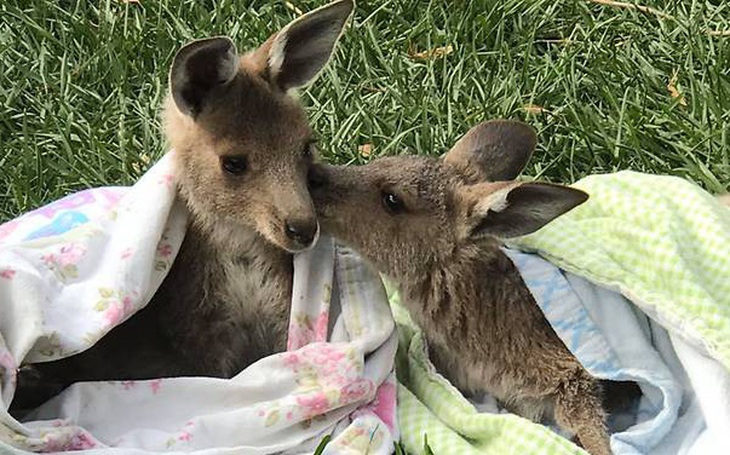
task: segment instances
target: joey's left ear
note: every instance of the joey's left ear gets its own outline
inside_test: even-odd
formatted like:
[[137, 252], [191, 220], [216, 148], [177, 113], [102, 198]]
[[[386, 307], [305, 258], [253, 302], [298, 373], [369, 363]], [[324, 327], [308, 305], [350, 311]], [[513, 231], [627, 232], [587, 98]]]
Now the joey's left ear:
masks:
[[216, 90], [232, 81], [238, 72], [239, 58], [234, 44], [228, 37], [214, 37], [194, 41], [181, 48], [174, 57], [169, 76], [171, 94], [176, 107], [185, 115], [196, 118], [205, 107]]
[[589, 196], [583, 191], [565, 186], [543, 183], [484, 183], [465, 187], [461, 195], [462, 203], [466, 205], [465, 215], [466, 235], [476, 237], [492, 236], [505, 239], [526, 235], [536, 231], [554, 219], [586, 201]]
[[312, 11], [291, 22], [272, 37], [266, 58], [268, 77], [271, 83], [280, 89], [285, 91], [309, 84], [318, 75], [330, 58], [344, 27], [352, 13], [354, 6], [354, 0], [339, 0]]
[[479, 124], [468, 131], [452, 148], [444, 157], [444, 162], [456, 168], [471, 184], [483, 181], [503, 181], [512, 180], [517, 177], [527, 164], [536, 146], [537, 138], [533, 128], [522, 122], [513, 120], [490, 120]]

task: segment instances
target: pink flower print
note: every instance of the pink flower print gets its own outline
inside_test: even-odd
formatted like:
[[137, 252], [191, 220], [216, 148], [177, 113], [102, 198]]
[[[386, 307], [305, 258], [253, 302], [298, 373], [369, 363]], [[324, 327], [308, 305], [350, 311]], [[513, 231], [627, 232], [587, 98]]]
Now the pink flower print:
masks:
[[394, 426], [396, 399], [396, 386], [390, 382], [384, 382], [378, 389], [374, 400], [370, 405], [373, 411], [386, 425], [393, 432]]
[[162, 177], [158, 180], [158, 184], [164, 184], [167, 188], [171, 188], [174, 178], [175, 177], [171, 174], [165, 174], [161, 176]]
[[289, 330], [287, 348], [289, 351], [295, 350], [310, 343], [313, 339], [313, 334], [311, 330], [305, 327], [302, 327], [295, 324], [291, 324]]
[[125, 260], [132, 256], [134, 249], [130, 247], [131, 248], [126, 248], [121, 254], [120, 258], [123, 260]]
[[331, 345], [322, 343], [315, 345], [311, 348], [306, 350], [303, 354], [312, 365], [316, 367], [325, 374], [329, 375], [335, 372], [339, 369], [346, 366], [345, 353], [331, 346]]
[[291, 352], [293, 353], [286, 353], [283, 357], [284, 365], [287, 367], [294, 369], [296, 372], [296, 367], [300, 366], [301, 361], [298, 354]]
[[16, 221], [11, 221], [4, 224], [0, 225], [0, 240], [1, 240], [9, 236], [17, 227], [19, 223]]
[[124, 315], [124, 311], [121, 305], [118, 302], [114, 301], [109, 303], [108, 309], [104, 312], [104, 317], [106, 320], [108, 326], [116, 326], [120, 322]]
[[127, 391], [133, 388], [136, 384], [137, 383], [133, 380], [126, 380], [128, 381], [123, 381], [121, 382], [122, 388], [126, 391]]
[[42, 260], [49, 269], [53, 271], [60, 280], [64, 282], [69, 279], [78, 277], [78, 272], [77, 265], [81, 260], [86, 252], [86, 248], [82, 245], [76, 244], [70, 244], [62, 246], [56, 254], [48, 254], [41, 257]]
[[11, 384], [16, 382], [17, 369], [18, 367], [14, 358], [11, 353], [3, 348], [0, 352], [0, 378], [3, 378], [3, 373], [8, 374], [10, 378]]
[[305, 313], [297, 313], [292, 315], [289, 328], [288, 344], [287, 345], [288, 350], [294, 350], [302, 347], [315, 341], [315, 331], [310, 316]]
[[157, 255], [163, 258], [169, 258], [172, 254], [172, 246], [169, 244], [164, 243], [166, 244], [162, 244], [158, 245], [157, 250]]
[[152, 380], [150, 383], [150, 387], [152, 391], [153, 394], [157, 394], [161, 386], [162, 380], [163, 379], [155, 379], [157, 380]]
[[98, 312], [103, 312], [103, 316], [107, 323], [107, 326], [114, 326], [121, 322], [124, 317], [132, 313], [134, 309], [134, 302], [138, 295], [135, 290], [128, 295], [124, 295], [121, 291], [116, 291], [110, 288], [99, 288], [99, 291], [101, 299], [96, 303], [95, 308]]
[[133, 300], [131, 296], [127, 295], [122, 300], [122, 310], [124, 314], [129, 314], [133, 308]]
[[65, 449], [64, 445], [61, 439], [55, 433], [50, 433], [43, 436], [43, 446], [40, 451], [46, 453], [60, 452]]
[[93, 437], [86, 431], [81, 430], [72, 437], [71, 444], [65, 450], [83, 450], [88, 449], [95, 448], [97, 444]]
[[8, 269], [4, 269], [0, 270], [0, 278], [2, 278], [8, 280], [12, 280], [14, 276], [16, 273], [16, 271], [10, 268], [6, 268]]
[[77, 244], [70, 244], [62, 247], [59, 254], [56, 262], [62, 267], [74, 266], [78, 263], [85, 253], [86, 251], [85, 247]]
[[167, 243], [167, 238], [164, 234], [161, 240], [157, 247], [156, 251], [156, 255], [155, 270], [160, 271], [165, 271], [170, 267], [172, 262], [171, 258], [173, 254], [173, 249], [171, 244]]
[[372, 390], [373, 386], [372, 382], [368, 380], [360, 380], [355, 382], [347, 384], [341, 389], [341, 400], [345, 403], [351, 403], [361, 399], [366, 395]]
[[313, 395], [297, 397], [297, 404], [303, 407], [305, 412], [305, 418], [311, 418], [318, 415], [321, 415], [329, 409], [329, 403], [325, 394], [320, 391]]
[[183, 441], [189, 441], [192, 439], [192, 435], [188, 432], [187, 431], [183, 431], [178, 437], [178, 440]]
[[329, 314], [326, 310], [321, 312], [319, 316], [316, 319], [314, 325], [314, 335], [316, 341], [327, 341], [327, 335], [329, 318]]

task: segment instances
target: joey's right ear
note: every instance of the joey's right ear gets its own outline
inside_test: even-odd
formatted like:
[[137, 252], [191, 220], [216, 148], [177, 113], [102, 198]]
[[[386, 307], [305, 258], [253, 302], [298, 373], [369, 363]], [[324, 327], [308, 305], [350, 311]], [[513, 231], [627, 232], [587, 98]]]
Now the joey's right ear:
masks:
[[214, 37], [191, 42], [178, 51], [172, 63], [169, 79], [171, 93], [177, 108], [183, 113], [193, 118], [197, 117], [203, 108], [207, 98], [214, 89], [229, 82], [234, 78], [238, 71], [239, 59], [234, 43], [227, 37]]
[[566, 186], [543, 183], [496, 182], [498, 183], [482, 183], [464, 187], [460, 192], [460, 200], [463, 205], [464, 225], [463, 231], [468, 237], [477, 238], [489, 236], [505, 239], [526, 235], [536, 231], [561, 215], [584, 203], [588, 198], [588, 194], [578, 189]]

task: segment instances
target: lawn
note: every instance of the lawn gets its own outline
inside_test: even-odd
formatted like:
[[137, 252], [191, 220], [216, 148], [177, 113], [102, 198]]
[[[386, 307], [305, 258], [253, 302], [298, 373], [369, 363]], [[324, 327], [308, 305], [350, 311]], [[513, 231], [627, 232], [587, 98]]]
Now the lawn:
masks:
[[[327, 71], [303, 96], [318, 134], [322, 158], [341, 163], [360, 163], [381, 155], [400, 153], [441, 154], [473, 124], [490, 117], [522, 117], [539, 130], [540, 146], [526, 173], [555, 181], [570, 182], [588, 174], [628, 169], [685, 176], [715, 193], [730, 188], [730, 3], [722, 0], [670, 0], [645, 2], [652, 9], [623, 7], [585, 0], [426, 1], [422, 0], [362, 1]], [[83, 187], [132, 183], [167, 149], [160, 133], [158, 111], [166, 90], [166, 73], [175, 50], [190, 39], [217, 34], [231, 35], [243, 50], [263, 41], [269, 33], [322, 1], [285, 1], [115, 0], [97, 1], [3, 0], [0, 11], [0, 222]]]
[[[320, 155], [327, 161], [360, 164], [378, 156], [400, 153], [441, 154], [474, 124], [489, 118], [521, 118], [537, 128], [541, 142], [526, 174], [567, 184], [589, 174], [629, 169], [687, 177], [714, 193], [730, 191], [730, 3], [723, 0], [646, 0], [641, 6], [604, 0], [478, 0], [474, 1], [360, 0], [354, 19], [324, 75], [302, 95], [319, 138]], [[243, 51], [256, 45], [299, 14], [320, 5], [324, 1], [208, 0], [1, 0], [0, 11], [0, 223], [74, 191], [93, 186], [131, 184], [167, 150], [160, 132], [159, 109], [165, 93], [168, 67], [177, 48], [191, 39], [220, 34], [231, 36]]]

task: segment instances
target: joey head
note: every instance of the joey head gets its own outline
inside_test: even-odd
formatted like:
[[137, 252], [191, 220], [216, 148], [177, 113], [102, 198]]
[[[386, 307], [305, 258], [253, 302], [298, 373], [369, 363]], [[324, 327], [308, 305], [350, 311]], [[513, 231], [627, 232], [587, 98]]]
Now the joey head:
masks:
[[[232, 376], [254, 361], [285, 349], [292, 281], [292, 253], [312, 247], [319, 234], [319, 226], [307, 186], [307, 175], [313, 159], [313, 132], [294, 90], [311, 82], [327, 63], [353, 9], [352, 0], [339, 0], [301, 16], [278, 31], [257, 48], [240, 56], [232, 40], [221, 36], [187, 43], [174, 57], [169, 75], [170, 91], [163, 110], [165, 132], [172, 149], [177, 192], [189, 211], [189, 222], [185, 239], [168, 275], [148, 305], [85, 352], [57, 361], [37, 365], [30, 383], [58, 384], [57, 390], [79, 380], [136, 379], [185, 375]], [[24, 391], [21, 377], [19, 395]]]
[[385, 157], [359, 167], [314, 166], [310, 179], [311, 192], [323, 230], [364, 255], [381, 271], [399, 283], [403, 300], [414, 320], [424, 331], [434, 365], [460, 389], [472, 393], [488, 391], [515, 413], [536, 421], [550, 416], [562, 427], [575, 433], [581, 444], [592, 454], [610, 453], [598, 383], [578, 362], [553, 331], [513, 264], [500, 248], [500, 240], [532, 233], [557, 217], [586, 201], [588, 196], [577, 189], [545, 183], [523, 183], [514, 180], [526, 165], [537, 143], [533, 129], [516, 121], [489, 121], [472, 128], [442, 159], [419, 156]]

